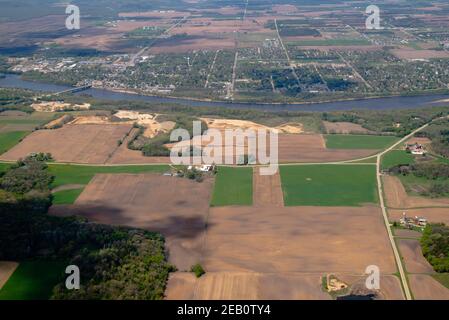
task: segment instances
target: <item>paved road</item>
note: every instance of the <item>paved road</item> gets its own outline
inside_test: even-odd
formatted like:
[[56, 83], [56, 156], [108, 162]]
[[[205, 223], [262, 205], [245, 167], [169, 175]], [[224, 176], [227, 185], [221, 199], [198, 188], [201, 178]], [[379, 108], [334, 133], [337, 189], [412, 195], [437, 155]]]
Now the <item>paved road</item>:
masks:
[[416, 133], [426, 128], [430, 124], [428, 123], [417, 129], [394, 144], [377, 155], [376, 167], [377, 169], [377, 182], [380, 204], [384, 220], [388, 235], [394, 254], [400, 277], [404, 293], [407, 300], [412, 300], [412, 296], [410, 290], [402, 261], [391, 230], [384, 199], [383, 192], [381, 177], [382, 176], [381, 169], [381, 159], [383, 155], [392, 150], [399, 145], [403, 143], [410, 138]]

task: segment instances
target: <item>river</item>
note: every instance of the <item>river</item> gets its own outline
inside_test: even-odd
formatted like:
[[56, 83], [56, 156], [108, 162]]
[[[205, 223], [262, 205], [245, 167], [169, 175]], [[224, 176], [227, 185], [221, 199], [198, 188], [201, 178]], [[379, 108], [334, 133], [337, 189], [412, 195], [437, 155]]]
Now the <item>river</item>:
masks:
[[[87, 94], [97, 99], [119, 101], [139, 101], [159, 103], [174, 103], [194, 107], [218, 107], [240, 109], [254, 109], [268, 111], [338, 111], [362, 109], [375, 110], [407, 109], [436, 106], [444, 106], [449, 105], [449, 94], [441, 94], [410, 96], [404, 96], [355, 100], [342, 101], [307, 104], [266, 104], [213, 101], [201, 101], [178, 98], [138, 95], [134, 94], [115, 92], [109, 90], [97, 89], [92, 88], [75, 94]], [[71, 88], [70, 86], [49, 84], [38, 82], [23, 80], [17, 75], [7, 74], [4, 78], [0, 78], [0, 87], [29, 89], [34, 91], [55, 92], [63, 91]]]

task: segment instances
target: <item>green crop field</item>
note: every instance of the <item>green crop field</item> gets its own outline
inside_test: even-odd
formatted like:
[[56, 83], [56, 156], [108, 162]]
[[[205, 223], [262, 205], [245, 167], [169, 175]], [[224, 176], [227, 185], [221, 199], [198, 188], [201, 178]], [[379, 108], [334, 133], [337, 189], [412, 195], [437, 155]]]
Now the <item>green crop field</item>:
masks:
[[386, 136], [364, 135], [356, 135], [332, 134], [330, 135], [325, 135], [326, 147], [330, 149], [370, 149], [377, 150], [384, 149], [393, 144], [399, 139], [393, 136]]
[[253, 190], [252, 181], [252, 176], [253, 172], [252, 168], [238, 168], [220, 167], [216, 176], [214, 189], [211, 204], [213, 206], [242, 205], [252, 205]]
[[161, 173], [168, 170], [170, 168], [165, 165], [149, 165], [127, 166], [97, 166], [65, 165], [49, 164], [49, 170], [55, 177], [55, 178], [52, 184], [52, 188], [68, 184], [88, 184], [95, 174], [100, 173], [149, 173], [154, 172]]
[[15, 131], [13, 132], [8, 132], [0, 133], [0, 154], [2, 154], [7, 151], [18, 143], [22, 139], [29, 133], [25, 131]]
[[66, 265], [62, 262], [38, 261], [28, 261], [26, 262], [21, 262], [18, 267], [0, 291], [0, 300], [42, 300], [49, 299], [51, 295], [53, 287], [63, 278]]
[[4, 172], [6, 172], [6, 171], [11, 165], [12, 164], [4, 163], [0, 163], [0, 174]]
[[52, 203], [56, 205], [69, 204], [73, 204], [85, 188], [77, 188], [79, 189], [66, 190], [55, 192], [53, 195], [53, 199]]
[[432, 277], [443, 285], [447, 288], [449, 289], [449, 273], [439, 273], [437, 274], [432, 274]]
[[360, 206], [366, 203], [378, 203], [378, 198], [376, 184], [376, 168], [371, 165], [304, 165], [300, 166], [281, 166], [280, 170], [285, 206]]
[[381, 160], [381, 165], [382, 169], [388, 169], [395, 166], [400, 165], [406, 165], [414, 163], [414, 157], [412, 154], [408, 153], [404, 150], [392, 150], [384, 155]]

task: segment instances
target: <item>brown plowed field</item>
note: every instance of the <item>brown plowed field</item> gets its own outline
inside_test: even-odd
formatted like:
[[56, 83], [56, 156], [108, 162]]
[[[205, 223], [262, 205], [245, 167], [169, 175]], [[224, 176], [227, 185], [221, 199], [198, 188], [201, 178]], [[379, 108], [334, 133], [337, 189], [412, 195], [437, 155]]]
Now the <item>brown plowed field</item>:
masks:
[[425, 258], [422, 253], [420, 244], [418, 240], [408, 239], [399, 239], [398, 242], [399, 249], [402, 256], [405, 262], [405, 266], [407, 271], [411, 273], [430, 273], [434, 272], [432, 267]]
[[424, 209], [419, 209], [397, 210], [389, 210], [390, 221], [398, 221], [402, 216], [403, 212], [405, 212], [407, 216], [412, 217], [418, 216], [422, 216], [426, 218], [429, 222], [440, 223], [442, 222], [449, 225], [449, 208], [422, 208]]
[[[197, 280], [192, 273], [177, 273], [171, 274], [167, 287], [166, 294], [167, 299], [177, 300], [181, 299], [192, 300], [200, 300], [209, 299], [226, 300], [230, 299], [243, 300], [283, 300], [327, 300], [331, 299], [330, 295], [323, 291], [321, 287], [321, 278], [325, 274], [315, 273], [298, 273], [278, 274], [246, 272], [209, 272]], [[403, 299], [403, 296], [400, 283], [397, 277], [390, 275], [381, 276], [381, 289], [380, 291], [382, 299], [397, 300]], [[366, 276], [340, 275], [338, 273], [337, 277], [346, 283], [351, 285], [355, 283], [365, 281]]]
[[50, 130], [38, 130], [27, 136], [23, 141], [1, 156], [1, 160], [17, 160], [25, 157], [31, 153], [39, 153], [37, 152], [51, 153], [55, 160], [61, 162], [70, 162], [96, 164], [100, 164], [105, 163], [118, 146], [118, 140], [122, 139], [131, 129], [131, 125], [66, 125], [60, 129]]
[[260, 175], [260, 168], [255, 167], [253, 171], [253, 202], [254, 206], [259, 207], [283, 207], [284, 205], [283, 199], [283, 195], [279, 171], [273, 175]]
[[420, 300], [449, 300], [449, 290], [429, 275], [408, 275], [409, 282], [415, 299]]
[[[415, 208], [436, 207], [440, 207], [445, 206], [449, 207], [449, 199], [431, 199], [423, 197], [415, 196], [409, 196], [399, 178], [393, 176], [385, 175], [382, 178], [383, 182], [384, 190], [386, 201], [388, 207], [397, 209], [406, 208]], [[449, 208], [445, 209], [449, 211]]]
[[383, 273], [394, 273], [396, 269], [392, 253], [379, 208], [373, 206], [359, 207], [297, 207], [275, 208], [233, 207], [210, 208], [205, 251], [203, 255], [203, 265], [208, 272], [260, 272], [267, 273], [290, 272], [350, 272], [359, 274], [364, 272], [366, 266], [373, 264], [378, 265]]
[[417, 231], [406, 229], [395, 229], [394, 232], [394, 234], [396, 237], [409, 238], [419, 239], [421, 237], [421, 233]]
[[84, 190], [73, 206], [52, 207], [50, 213], [56, 215], [64, 215], [75, 214], [84, 216], [93, 221], [106, 224], [132, 226], [160, 232], [165, 236], [169, 255], [169, 260], [181, 270], [187, 270], [194, 264], [198, 262], [203, 244], [204, 236], [205, 221], [209, 208], [210, 192], [212, 188], [212, 179], [206, 179], [201, 183], [181, 178], [163, 176], [159, 174], [97, 174]]
[[208, 300], [212, 299], [225, 300], [235, 299], [236, 300], [279, 300], [283, 299], [294, 300], [328, 300], [332, 297], [321, 289], [321, 274], [268, 274], [248, 272], [209, 272], [197, 280], [191, 273], [178, 273], [172, 274], [168, 283], [166, 294], [167, 299], [183, 299]]
[[279, 136], [279, 163], [300, 162], [304, 163], [311, 162], [327, 162], [348, 160], [362, 158], [374, 154], [375, 150], [360, 150], [330, 149], [326, 149], [324, 140], [322, 135], [312, 134], [308, 135], [304, 134], [305, 135], [284, 134]]
[[[380, 289], [379, 293], [381, 299], [390, 300], [400, 300], [404, 299], [404, 297], [400, 281], [398, 277], [394, 275], [381, 275], [380, 282]], [[356, 275], [340, 274], [336, 274], [336, 277], [340, 280], [350, 285], [360, 285], [365, 288], [366, 275]]]

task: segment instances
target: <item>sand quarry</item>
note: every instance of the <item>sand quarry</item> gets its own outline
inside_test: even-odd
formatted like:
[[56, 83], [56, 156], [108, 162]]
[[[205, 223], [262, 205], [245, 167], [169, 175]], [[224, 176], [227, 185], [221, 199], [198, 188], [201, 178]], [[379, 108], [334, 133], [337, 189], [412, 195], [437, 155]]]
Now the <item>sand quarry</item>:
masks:
[[[383, 296], [390, 299], [402, 299], [400, 284], [396, 277], [387, 278], [396, 271], [394, 260], [379, 208], [374, 206], [356, 207], [283, 207], [279, 176], [259, 178], [254, 193], [255, 205], [246, 207], [233, 206], [209, 208], [213, 178], [200, 183], [181, 178], [164, 176], [160, 174], [98, 174], [89, 184], [73, 206], [52, 206], [50, 213], [56, 215], [79, 214], [97, 222], [109, 224], [121, 224], [159, 231], [166, 237], [169, 260], [177, 266], [179, 271], [171, 274], [166, 294], [168, 299], [326, 299], [331, 297], [321, 290], [321, 277], [328, 273], [332, 273], [359, 279], [368, 265], [375, 264], [379, 266], [386, 279]], [[189, 272], [191, 265], [198, 262], [208, 271], [205, 276], [197, 279]]]
[[[61, 128], [50, 130], [39, 130], [30, 134], [20, 143], [1, 156], [1, 160], [15, 161], [32, 153], [42, 152], [51, 153], [56, 161], [65, 162], [95, 164], [137, 164], [170, 163], [170, 159], [166, 157], [144, 157], [140, 151], [131, 150], [127, 149], [127, 143], [137, 132], [133, 126], [135, 122], [145, 127], [144, 135], [150, 138], [162, 133], [170, 132], [176, 124], [171, 121], [158, 121], [159, 114], [148, 114], [129, 111], [120, 111], [112, 116], [104, 115], [87, 115], [77, 116]], [[304, 134], [302, 125], [297, 123], [288, 123], [275, 127], [268, 127], [248, 121], [204, 118], [210, 128], [219, 130], [223, 133], [225, 128], [234, 129], [262, 129], [271, 130], [275, 129], [279, 131], [278, 141], [279, 163], [286, 163], [329, 162], [349, 160], [363, 158], [374, 154], [377, 150], [366, 149], [327, 149], [322, 134]], [[200, 145], [218, 146], [227, 147], [232, 146], [234, 154], [234, 164], [236, 164], [241, 154], [251, 154], [248, 149], [248, 139], [244, 139], [242, 145], [244, 150], [239, 154], [237, 147], [240, 143], [235, 139], [230, 142], [225, 140], [223, 135], [223, 141], [219, 143], [210, 135], [204, 135]], [[270, 147], [270, 141], [268, 137], [265, 142], [267, 156], [271, 154]], [[171, 148], [174, 144], [168, 144], [167, 148]]]

